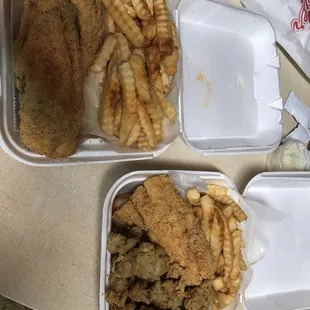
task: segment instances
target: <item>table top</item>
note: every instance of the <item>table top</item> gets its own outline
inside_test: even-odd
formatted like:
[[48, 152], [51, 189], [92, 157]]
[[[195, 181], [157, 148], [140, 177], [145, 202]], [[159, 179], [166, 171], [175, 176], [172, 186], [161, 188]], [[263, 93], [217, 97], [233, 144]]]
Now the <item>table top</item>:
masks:
[[[187, 169], [211, 171], [220, 171], [230, 177], [241, 191], [253, 176], [265, 170], [265, 155], [254, 155], [207, 157], [201, 157], [193, 152], [178, 138], [168, 150], [156, 159], [133, 163], [119, 163], [96, 165], [87, 165], [64, 168], [60, 167], [40, 168], [25, 166], [13, 160], [0, 149], [0, 174], [2, 179], [0, 185], [0, 294], [10, 298], [35, 309], [79, 310], [77, 309], [89, 310], [98, 309], [99, 289], [101, 221], [104, 198], [111, 185], [121, 176], [130, 171], [145, 169]], [[281, 59], [281, 92], [284, 100], [292, 89], [310, 107], [309, 82], [299, 72], [283, 53], [279, 51]], [[284, 135], [297, 125], [291, 116], [284, 114]]]

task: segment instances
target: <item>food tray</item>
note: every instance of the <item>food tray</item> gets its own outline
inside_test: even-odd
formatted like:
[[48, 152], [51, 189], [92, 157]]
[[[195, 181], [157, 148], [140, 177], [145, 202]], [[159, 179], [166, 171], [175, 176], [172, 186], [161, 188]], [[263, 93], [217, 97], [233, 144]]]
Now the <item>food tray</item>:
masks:
[[310, 172], [300, 173], [295, 172], [287, 173], [283, 172], [281, 173], [264, 173], [256, 177], [249, 183], [244, 192], [245, 199], [254, 200], [263, 204], [267, 207], [269, 206], [284, 213], [284, 219], [275, 227], [269, 233], [269, 248], [263, 260], [252, 266], [254, 275], [251, 283], [245, 292], [245, 304], [249, 310], [293, 310], [310, 309], [310, 250], [309, 243], [310, 227], [309, 223], [310, 213], [309, 203], [310, 199]]
[[105, 289], [107, 284], [111, 266], [110, 263], [111, 259], [111, 255], [107, 250], [107, 236], [111, 230], [112, 214], [112, 205], [115, 198], [118, 194], [132, 192], [148, 178], [155, 175], [164, 174], [185, 174], [193, 177], [198, 177], [205, 181], [207, 180], [213, 183], [218, 183], [232, 189], [236, 189], [230, 179], [221, 173], [213, 172], [189, 171], [182, 171], [154, 170], [152, 171], [137, 171], [129, 173], [122, 177], [112, 186], [105, 199], [103, 210], [101, 250], [101, 261], [100, 284], [100, 310], [109, 310], [109, 305], [105, 301], [104, 294], [105, 296]]
[[219, 1], [191, 0], [182, 0], [179, 6], [180, 26], [180, 35], [182, 44], [183, 66], [183, 88], [181, 104], [181, 131], [186, 144], [194, 151], [202, 155], [212, 155], [246, 153], [269, 152], [276, 148], [280, 143], [282, 135], [282, 115], [283, 105], [279, 85], [279, 70], [280, 64], [276, 49], [275, 33], [270, 23], [263, 17], [239, 7], [229, 5]]
[[[126, 147], [122, 147], [116, 142], [106, 142], [106, 140], [99, 138], [81, 138], [78, 142], [78, 148], [76, 153], [68, 158], [59, 160], [50, 159], [27, 150], [23, 146], [20, 142], [19, 133], [17, 129], [18, 125], [18, 97], [14, 88], [14, 76], [12, 68], [12, 40], [17, 36], [23, 10], [24, 0], [11, 0], [13, 1], [0, 0], [0, 146], [13, 158], [25, 164], [37, 166], [57, 166], [72, 165], [90, 163], [100, 163], [130, 161], [136, 160], [151, 159], [157, 156], [167, 149], [170, 143], [172, 143], [179, 134], [179, 126], [178, 122], [169, 128], [169, 132], [164, 132], [166, 143], [158, 146], [157, 149], [151, 152], [144, 152], [139, 150]], [[177, 107], [179, 98], [178, 91], [179, 83], [177, 83], [172, 95], [172, 101]]]

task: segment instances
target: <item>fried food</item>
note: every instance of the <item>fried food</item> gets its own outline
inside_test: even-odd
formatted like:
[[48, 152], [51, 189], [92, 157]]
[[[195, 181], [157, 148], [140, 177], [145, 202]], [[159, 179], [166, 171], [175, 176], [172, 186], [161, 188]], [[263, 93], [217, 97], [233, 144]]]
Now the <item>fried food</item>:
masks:
[[90, 68], [90, 71], [95, 72], [101, 72], [106, 70], [108, 62], [109, 62], [111, 58], [117, 43], [117, 40], [113, 34], [109, 34], [105, 39], [103, 44], [92, 65]]
[[31, 151], [53, 158], [62, 158], [72, 155], [76, 149], [76, 139], [81, 125], [83, 114], [83, 77], [79, 51], [79, 37], [76, 25], [77, 13], [76, 7], [72, 4], [62, 4], [45, 11], [41, 11], [30, 2], [26, 8], [21, 29], [15, 44], [14, 69], [17, 79], [17, 85], [19, 89], [21, 106], [20, 115], [20, 136], [22, 144]]
[[136, 226], [140, 228], [141, 229], [145, 229], [145, 225], [143, 219], [137, 210], [134, 204], [130, 201], [127, 202], [127, 203], [113, 213], [112, 219], [115, 224], [121, 227], [131, 227]]
[[214, 202], [213, 201], [208, 195], [204, 195], [206, 196], [201, 197], [200, 202], [203, 215], [203, 218], [201, 222], [202, 227], [205, 237], [207, 241], [210, 241], [212, 229], [213, 221], [213, 217], [215, 210]]
[[154, 6], [155, 18], [157, 25], [157, 29], [158, 43], [159, 49], [163, 54], [167, 55], [171, 55], [173, 52], [173, 36], [172, 31], [171, 24], [168, 11], [166, 4], [166, 0], [154, 0]]
[[144, 150], [142, 151], [146, 151], [146, 152], [151, 150], [151, 148], [148, 142], [148, 140], [145, 133], [142, 131], [141, 130], [138, 140], [138, 145], [139, 149]]
[[193, 207], [193, 212], [195, 216], [198, 220], [202, 220], [203, 219], [203, 215], [201, 207]]
[[101, 0], [94, 0], [90, 1], [82, 0], [72, 0], [71, 2], [77, 6], [78, 10], [78, 19], [80, 39], [81, 53], [82, 60], [83, 66], [83, 73], [86, 74], [89, 68], [93, 62], [95, 56], [103, 42], [105, 29], [104, 22], [104, 8]]
[[193, 205], [195, 205], [199, 203], [200, 201], [200, 192], [196, 189], [198, 188], [192, 188], [188, 190], [187, 189], [186, 196], [186, 197], [189, 203]]
[[156, 121], [158, 122], [153, 122], [153, 127], [155, 132], [156, 140], [159, 143], [161, 143], [163, 139], [162, 130], [162, 122], [160, 121]]
[[133, 126], [127, 141], [127, 145], [129, 146], [135, 143], [138, 139], [140, 135], [141, 129], [141, 123], [139, 119], [138, 118], [136, 122]]
[[140, 29], [136, 23], [133, 19], [128, 13], [121, 0], [102, 0], [103, 3], [106, 9], [109, 13], [117, 25], [135, 47], [141, 47], [145, 39]]
[[115, 33], [116, 29], [114, 21], [110, 14], [106, 11], [108, 10], [104, 10], [104, 13], [103, 18], [105, 34], [108, 35], [110, 33]]
[[133, 238], [128, 238], [125, 236], [121, 234], [113, 232], [109, 234], [107, 241], [107, 249], [110, 253], [115, 254], [120, 254], [124, 255], [125, 254], [132, 249], [138, 244], [140, 240], [140, 236]]
[[171, 77], [175, 75], [177, 71], [177, 66], [179, 58], [179, 52], [177, 48], [175, 48], [174, 47], [173, 52], [171, 55], [167, 55], [162, 58], [161, 64], [163, 65], [165, 73], [169, 76], [171, 76]]
[[118, 58], [120, 61], [125, 62], [129, 61], [129, 60], [131, 53], [131, 52], [128, 40], [127, 39], [124, 35], [120, 33], [116, 33], [117, 44]]
[[152, 124], [150, 116], [144, 104], [140, 102], [138, 102], [138, 106], [137, 110], [140, 123], [142, 127], [144, 133], [147, 139], [149, 147], [154, 148], [155, 144], [156, 144], [156, 132], [155, 132], [153, 124]]
[[218, 211], [216, 211], [213, 217], [212, 229], [211, 234], [210, 240], [210, 244], [213, 255], [214, 260], [217, 265], [221, 252], [222, 252], [224, 235], [224, 225], [221, 217]]
[[122, 119], [120, 129], [120, 139], [121, 144], [126, 142], [133, 127], [137, 120], [137, 97], [136, 93], [135, 82], [133, 72], [131, 66], [129, 62], [126, 62], [119, 66], [119, 76], [122, 92], [123, 108]]
[[203, 279], [209, 279], [214, 274], [216, 267], [208, 244], [205, 242], [202, 230], [199, 227], [198, 222], [193, 213], [191, 206], [184, 201], [176, 192], [169, 177], [164, 175], [149, 178], [144, 183], [144, 187], [139, 187], [132, 196], [132, 200], [138, 211], [142, 217], [148, 230], [148, 234], [152, 241], [162, 246], [171, 259], [177, 262], [188, 270], [187, 284], [195, 285], [200, 284]]
[[118, 100], [117, 104], [116, 104], [114, 117], [113, 130], [114, 136], [118, 137], [119, 136], [119, 132], [121, 123], [122, 115], [122, 106], [123, 108], [122, 101], [120, 100]]
[[134, 19], [137, 17], [136, 11], [135, 10], [131, 2], [131, 1], [128, 3], [124, 3], [124, 7], [125, 7], [129, 15]]
[[153, 21], [143, 23], [142, 33], [147, 39], [152, 40], [157, 36], [157, 26], [156, 21], [152, 20]]
[[158, 91], [159, 90], [154, 89], [154, 91], [157, 97], [159, 104], [160, 102], [161, 107], [165, 114], [168, 119], [173, 122], [176, 121], [177, 115], [176, 109], [174, 107], [163, 94]]
[[115, 106], [119, 98], [118, 96], [120, 93], [120, 83], [118, 79], [117, 70], [117, 63], [116, 58], [113, 58], [109, 64], [107, 76], [106, 76], [101, 97], [99, 111], [99, 125], [101, 129], [104, 133], [108, 135], [113, 136], [114, 132], [114, 122]]
[[151, 19], [152, 17], [152, 15], [148, 5], [147, 6], [146, 0], [132, 0], [132, 3], [138, 18], [143, 21], [147, 21]]

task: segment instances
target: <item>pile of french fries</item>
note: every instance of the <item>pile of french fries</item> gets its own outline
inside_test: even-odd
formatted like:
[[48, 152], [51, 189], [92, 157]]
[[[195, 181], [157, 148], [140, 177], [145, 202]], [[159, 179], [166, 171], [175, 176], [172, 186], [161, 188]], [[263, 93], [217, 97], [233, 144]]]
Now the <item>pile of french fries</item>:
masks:
[[107, 30], [107, 34], [103, 44], [90, 69], [91, 72], [104, 74], [99, 112], [99, 124], [101, 129], [106, 135], [117, 137], [121, 143], [129, 146], [136, 145], [143, 151], [150, 151], [163, 140], [162, 125], [165, 116], [173, 123], [177, 117], [176, 110], [166, 97], [171, 91], [173, 78], [176, 73], [179, 56], [179, 45], [175, 27], [169, 16], [165, 0], [102, 0], [106, 10], [105, 26]]
[[207, 189], [206, 193], [200, 193], [196, 188], [192, 188], [187, 191], [186, 195], [189, 202], [193, 207], [194, 214], [199, 219], [207, 241], [210, 245], [217, 267], [216, 273], [213, 282], [213, 287], [216, 294], [216, 302], [215, 306], [221, 310], [231, 304], [240, 287], [242, 276], [241, 272], [247, 270], [247, 266], [244, 261], [242, 253], [242, 247], [244, 247], [242, 239], [242, 233], [237, 224], [246, 220], [247, 216], [237, 203], [228, 195], [228, 189], [219, 185], [213, 184], [207, 184]]

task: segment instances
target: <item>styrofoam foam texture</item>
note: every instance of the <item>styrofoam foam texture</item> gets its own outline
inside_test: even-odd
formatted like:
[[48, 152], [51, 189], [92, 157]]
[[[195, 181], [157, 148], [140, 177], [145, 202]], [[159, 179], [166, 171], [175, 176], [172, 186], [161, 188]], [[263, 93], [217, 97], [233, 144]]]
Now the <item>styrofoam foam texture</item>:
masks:
[[287, 215], [284, 219], [274, 230], [270, 237], [270, 242], [269, 249], [263, 259], [252, 267], [254, 273], [253, 278], [251, 283], [245, 292], [245, 304], [249, 310], [293, 310], [310, 309], [310, 250], [309, 243], [310, 227], [309, 223], [310, 213], [309, 203], [310, 199], [310, 173], [283, 172], [281, 173], [265, 173], [256, 177], [250, 182], [245, 190], [244, 195], [246, 199], [254, 200], [283, 212]]
[[182, 124], [181, 129], [185, 142], [195, 151], [203, 155], [262, 152], [269, 152], [276, 148], [281, 141], [282, 129], [282, 115], [283, 105], [279, 85], [279, 58], [276, 51], [274, 31], [269, 22], [263, 17], [247, 11], [241, 8], [217, 1], [193, 0], [182, 0], [179, 6], [180, 24], [180, 34], [182, 46], [183, 66], [183, 90], [180, 110]]
[[[20, 140], [19, 133], [16, 129], [16, 117], [14, 101], [14, 76], [12, 68], [12, 41], [18, 32], [21, 17], [23, 10], [23, 0], [18, 0], [6, 1], [0, 0], [0, 12], [1, 16], [0, 21], [0, 38], [1, 42], [0, 49], [0, 64], [1, 94], [0, 98], [1, 102], [0, 109], [0, 146], [13, 158], [25, 164], [39, 166], [58, 166], [95, 163], [118, 162], [135, 160], [150, 159], [156, 157], [167, 149], [169, 145], [179, 135], [179, 122], [171, 126], [167, 121], [164, 125], [164, 143], [161, 143], [153, 152], [143, 152], [135, 148], [131, 148], [122, 146], [116, 141], [111, 142], [105, 139], [99, 138], [81, 138], [78, 144], [78, 148], [76, 153], [68, 158], [56, 160], [47, 158], [29, 151], [21, 144]], [[175, 83], [174, 89], [169, 98], [177, 108], [178, 107], [180, 83]], [[175, 0], [171, 0], [171, 10], [177, 5]], [[179, 75], [181, 69], [179, 65]]]
[[[218, 172], [188, 171], [150, 170], [152, 171], [136, 171], [125, 175], [115, 182], [109, 191], [105, 199], [103, 210], [102, 225], [101, 248], [101, 260], [100, 283], [100, 310], [108, 310], [109, 306], [104, 297], [111, 267], [110, 260], [111, 262], [111, 255], [107, 250], [107, 236], [111, 230], [112, 220], [112, 208], [113, 202], [116, 196], [123, 193], [128, 193], [132, 192], [148, 178], [155, 175], [163, 174], [167, 174], [175, 177], [182, 174], [185, 179], [186, 176], [186, 182], [182, 182], [182, 178], [178, 183], [183, 187], [178, 189], [181, 191], [188, 189], [187, 184], [191, 186], [197, 186], [198, 190], [200, 185], [204, 187], [200, 189], [205, 191], [205, 183], [200, 184], [202, 180], [206, 183], [218, 184], [229, 188], [233, 190], [232, 194], [236, 194], [237, 190], [235, 186], [228, 177]], [[252, 275], [252, 270], [249, 268], [247, 272], [245, 273], [240, 290], [243, 293], [251, 279]], [[238, 296], [237, 295], [234, 303], [226, 309], [234, 309], [238, 301]], [[242, 223], [242, 228], [245, 232], [248, 228], [246, 223]], [[238, 201], [238, 197], [231, 196], [237, 201]], [[249, 242], [245, 239], [246, 244]], [[198, 182], [197, 178], [199, 178], [200, 182]]]

